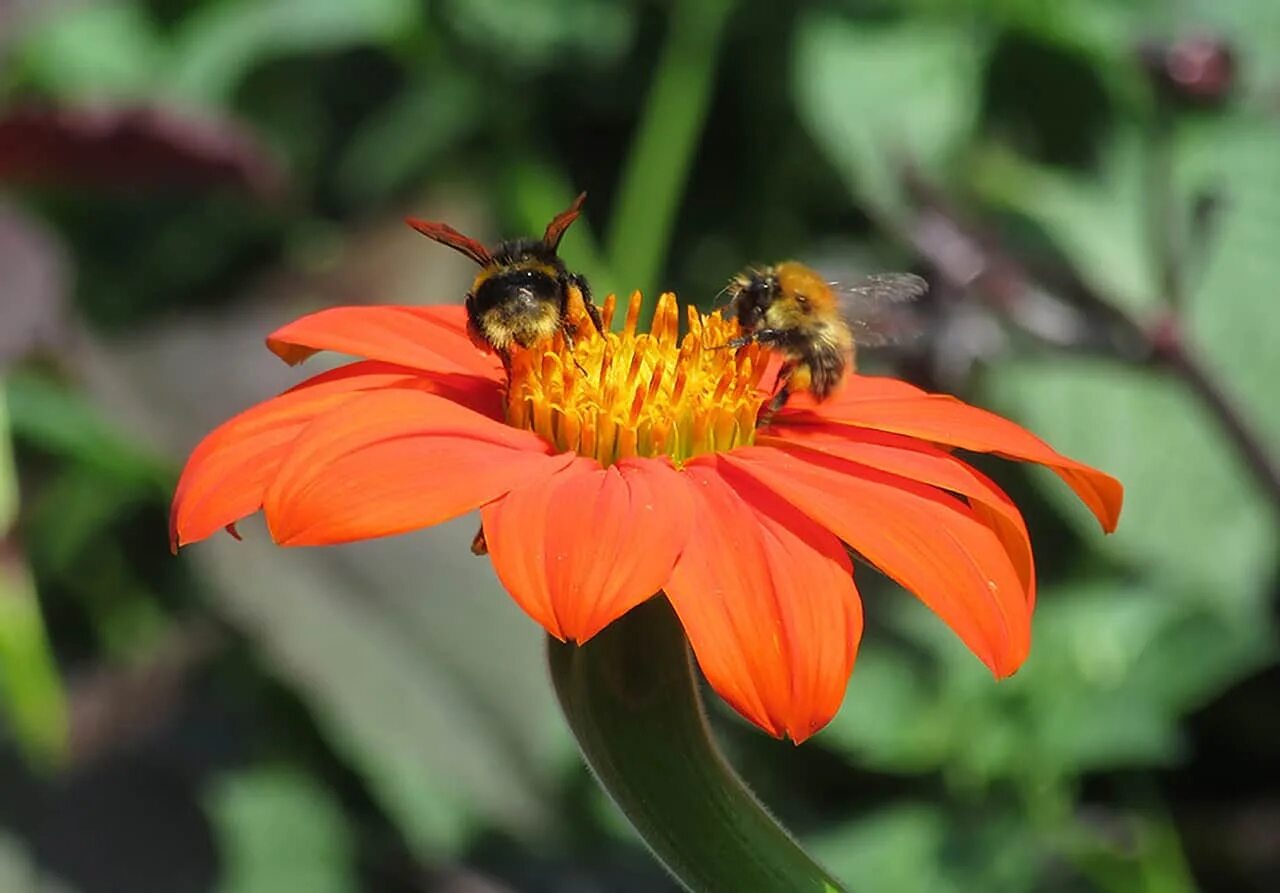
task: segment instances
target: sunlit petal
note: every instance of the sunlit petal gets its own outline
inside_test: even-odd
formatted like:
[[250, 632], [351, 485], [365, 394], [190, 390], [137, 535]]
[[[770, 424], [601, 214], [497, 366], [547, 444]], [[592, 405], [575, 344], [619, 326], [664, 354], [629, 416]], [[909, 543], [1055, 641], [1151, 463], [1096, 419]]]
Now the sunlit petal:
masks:
[[1022, 664], [1030, 645], [1031, 598], [1000, 536], [964, 502], [935, 488], [811, 451], [794, 451], [752, 446], [723, 456], [722, 461], [749, 474], [846, 542], [885, 574], [899, 582], [938, 614], [997, 676], [1008, 676]]
[[691, 463], [683, 473], [694, 500], [693, 531], [665, 589], [689, 637], [696, 659], [713, 688], [744, 716], [773, 735], [802, 741], [826, 724], [839, 708], [852, 667], [862, 627], [861, 610], [849, 560], [840, 542], [764, 486], [708, 456]]
[[1062, 478], [1091, 510], [1107, 533], [1115, 529], [1123, 500], [1123, 487], [1114, 477], [1059, 454], [1047, 444], [1017, 424], [985, 410], [969, 405], [949, 395], [932, 394], [896, 380], [854, 375], [827, 402], [816, 404], [806, 395], [800, 395], [776, 418], [775, 425], [779, 432], [820, 419], [827, 423], [860, 427], [902, 434], [941, 444], [1045, 465]]
[[551, 455], [550, 447], [533, 433], [513, 429], [442, 397], [420, 391], [390, 390], [367, 394], [317, 418], [299, 434], [266, 491], [263, 504], [272, 538], [283, 545], [324, 545], [395, 534], [439, 523], [477, 508], [521, 484], [555, 472], [572, 462], [572, 455]]
[[605, 469], [593, 460], [579, 459], [560, 472], [517, 489], [484, 509], [482, 516], [488, 548], [500, 580], [520, 605], [555, 637], [584, 642], [609, 623], [662, 589], [688, 536], [693, 501], [668, 462], [646, 459], [625, 460]]
[[268, 337], [267, 346], [288, 363], [296, 364], [321, 351], [329, 351], [393, 363], [432, 372], [469, 374], [497, 378], [501, 376], [501, 365], [497, 357], [478, 348], [467, 335], [465, 310], [459, 306], [384, 306], [337, 306], [305, 316], [280, 328]]
[[170, 537], [173, 548], [201, 540], [260, 509], [264, 492], [299, 432], [319, 416], [354, 399], [380, 389], [432, 390], [482, 414], [501, 413], [501, 390], [490, 380], [463, 376], [427, 376], [414, 370], [383, 363], [359, 362], [323, 373], [230, 419], [205, 437], [190, 455], [176, 489], [170, 519]]

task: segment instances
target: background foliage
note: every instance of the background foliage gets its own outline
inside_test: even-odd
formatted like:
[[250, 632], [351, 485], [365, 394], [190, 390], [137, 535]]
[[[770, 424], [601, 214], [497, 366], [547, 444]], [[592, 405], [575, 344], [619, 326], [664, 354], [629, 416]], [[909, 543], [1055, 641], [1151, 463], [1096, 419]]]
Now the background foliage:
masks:
[[900, 375], [1006, 412], [1071, 454], [1120, 476], [1129, 490], [1121, 531], [1104, 541], [1054, 479], [990, 463], [1027, 512], [1044, 580], [1031, 660], [1000, 686], [915, 602], [860, 568], [870, 624], [844, 709], [829, 729], [799, 750], [768, 740], [721, 711], [714, 718], [728, 750], [767, 803], [855, 890], [1107, 891], [1273, 890], [1280, 886], [1280, 674], [1275, 665], [1280, 353], [1280, 7], [1270, 0], [852, 0], [783, 4], [759, 0], [435, 0], [0, 0], [0, 889], [19, 891], [639, 891], [671, 888], [581, 766], [548, 691], [538, 634], [466, 548], [475, 522], [324, 552], [274, 550], [259, 527], [169, 556], [164, 517], [179, 461], [199, 436], [227, 415], [298, 380], [260, 350], [272, 325], [328, 303], [455, 302], [468, 285], [467, 265], [400, 226], [404, 214], [441, 218], [483, 237], [534, 231], [578, 189], [589, 190], [587, 221], [568, 236], [564, 253], [601, 291], [668, 288], [708, 305], [736, 267], [796, 254], [837, 272], [911, 267], [931, 277], [920, 339], [888, 358]]

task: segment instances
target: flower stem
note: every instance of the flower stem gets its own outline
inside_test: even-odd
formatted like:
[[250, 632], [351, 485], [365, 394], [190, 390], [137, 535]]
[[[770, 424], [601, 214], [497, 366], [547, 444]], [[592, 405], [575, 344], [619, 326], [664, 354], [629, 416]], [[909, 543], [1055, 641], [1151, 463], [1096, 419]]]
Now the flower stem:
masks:
[[837, 893], [845, 888], [815, 863], [768, 813], [734, 773], [715, 746], [705, 718], [685, 637], [665, 597], [657, 597], [631, 611], [581, 647], [550, 639], [548, 657], [553, 681], [566, 717], [583, 754], [597, 778], [660, 861], [687, 889], [700, 893], [811, 891]]

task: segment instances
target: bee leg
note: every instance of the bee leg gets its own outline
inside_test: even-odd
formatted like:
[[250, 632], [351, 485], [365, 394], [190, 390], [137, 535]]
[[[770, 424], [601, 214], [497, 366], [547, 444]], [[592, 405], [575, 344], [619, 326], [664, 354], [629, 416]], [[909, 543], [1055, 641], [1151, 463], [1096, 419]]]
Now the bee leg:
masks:
[[582, 297], [585, 311], [595, 327], [598, 333], [603, 334], [603, 323], [599, 308], [594, 303], [590, 286], [585, 277], [577, 273], [570, 273], [567, 279], [568, 283], [578, 288]]
[[788, 331], [771, 328], [761, 328], [755, 330], [752, 337], [757, 342], [769, 346], [774, 346], [784, 344], [790, 337]]
[[790, 396], [790, 390], [788, 385], [784, 383], [773, 396], [769, 404], [769, 410], [770, 416], [783, 408], [787, 402]]
[[481, 525], [474, 536], [470, 547], [473, 555], [480, 556], [488, 555], [488, 547], [483, 525]]
[[767, 427], [772, 423], [773, 417], [785, 406], [790, 396], [789, 379], [794, 366], [791, 362], [786, 362], [779, 371], [778, 378], [780, 385], [772, 397], [759, 414], [756, 427], [761, 428]]
[[579, 371], [585, 375], [587, 371], [578, 360], [574, 352], [575, 348], [574, 326], [567, 317], [562, 317], [561, 331], [565, 342], [565, 346]]

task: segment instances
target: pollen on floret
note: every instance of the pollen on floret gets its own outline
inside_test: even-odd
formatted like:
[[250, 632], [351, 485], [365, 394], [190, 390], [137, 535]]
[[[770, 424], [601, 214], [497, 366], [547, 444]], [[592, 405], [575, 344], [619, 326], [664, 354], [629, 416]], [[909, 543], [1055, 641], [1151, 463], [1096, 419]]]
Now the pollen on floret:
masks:
[[660, 296], [649, 332], [637, 332], [642, 299], [638, 292], [631, 295], [621, 331], [608, 330], [618, 302], [611, 294], [602, 309], [606, 332], [602, 335], [584, 317], [577, 322], [571, 349], [563, 335], [513, 353], [506, 419], [511, 425], [532, 430], [562, 450], [593, 457], [606, 466], [628, 456], [669, 456], [678, 464], [697, 454], [721, 451], [752, 443], [759, 411], [767, 396], [759, 387], [765, 364], [757, 344], [734, 350], [726, 345], [739, 334], [736, 322], [724, 320], [718, 312], [706, 315], [687, 307], [685, 334], [680, 336], [680, 311], [674, 294]]

